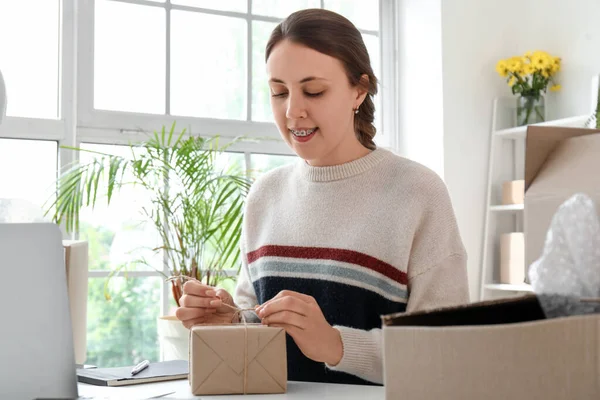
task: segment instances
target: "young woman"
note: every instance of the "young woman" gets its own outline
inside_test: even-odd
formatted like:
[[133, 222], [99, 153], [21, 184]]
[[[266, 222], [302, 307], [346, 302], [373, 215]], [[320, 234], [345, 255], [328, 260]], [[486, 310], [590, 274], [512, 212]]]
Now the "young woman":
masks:
[[287, 333], [288, 375], [290, 380], [366, 384], [383, 382], [381, 314], [468, 303], [466, 256], [445, 184], [437, 175], [425, 167], [377, 147], [373, 141], [374, 96], [378, 85], [360, 32], [344, 17], [326, 10], [311, 9], [293, 13], [274, 29], [266, 47], [266, 59], [273, 115], [283, 138], [300, 159], [298, 163], [282, 167], [268, 173], [254, 183], [247, 198], [241, 243], [243, 264], [234, 295], [191, 281], [186, 283], [177, 316], [188, 327], [201, 323], [231, 322], [236, 316], [230, 306], [255, 309], [263, 324], [284, 328]]

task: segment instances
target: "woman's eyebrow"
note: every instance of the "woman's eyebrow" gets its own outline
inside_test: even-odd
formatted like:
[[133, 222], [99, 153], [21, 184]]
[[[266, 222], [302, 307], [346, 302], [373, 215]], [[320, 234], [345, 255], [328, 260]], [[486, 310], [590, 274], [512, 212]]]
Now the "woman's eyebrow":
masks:
[[[320, 80], [329, 81], [328, 79], [320, 77], [308, 76], [310, 77], [303, 78], [303, 79], [299, 81], [299, 83], [303, 83], [316, 80]], [[271, 78], [268, 82], [279, 83], [283, 84], [286, 83], [282, 80], [277, 78]]]

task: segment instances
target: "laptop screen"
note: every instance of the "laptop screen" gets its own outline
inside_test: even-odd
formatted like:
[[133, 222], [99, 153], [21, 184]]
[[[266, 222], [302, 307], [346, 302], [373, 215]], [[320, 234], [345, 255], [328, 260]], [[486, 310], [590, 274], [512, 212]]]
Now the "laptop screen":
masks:
[[0, 399], [64, 398], [77, 398], [77, 389], [73, 343], [71, 327], [61, 232], [57, 225], [49, 223], [0, 223], [0, 271], [2, 282], [0, 293], [0, 304], [4, 310], [2, 314], [3, 322], [0, 332]]

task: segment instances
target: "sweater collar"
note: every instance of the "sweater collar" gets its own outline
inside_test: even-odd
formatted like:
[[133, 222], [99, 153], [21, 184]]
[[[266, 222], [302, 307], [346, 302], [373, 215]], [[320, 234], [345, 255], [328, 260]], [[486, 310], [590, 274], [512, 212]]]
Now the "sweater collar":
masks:
[[302, 160], [300, 164], [301, 175], [307, 180], [315, 182], [324, 182], [347, 179], [360, 174], [372, 168], [387, 156], [390, 152], [384, 149], [378, 147], [366, 155], [360, 158], [343, 164], [337, 165], [320, 167], [310, 166], [306, 161]]

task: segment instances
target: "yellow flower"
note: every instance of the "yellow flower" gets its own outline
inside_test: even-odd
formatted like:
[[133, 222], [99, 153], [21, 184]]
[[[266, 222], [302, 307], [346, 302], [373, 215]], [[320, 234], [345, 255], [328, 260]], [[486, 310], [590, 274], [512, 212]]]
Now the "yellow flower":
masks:
[[552, 74], [556, 73], [556, 72], [560, 71], [561, 67], [561, 58], [559, 57], [553, 57], [551, 60], [551, 70]]
[[549, 89], [553, 92], [556, 92], [561, 90], [561, 86], [560, 84], [556, 84], [554, 85]]
[[532, 54], [531, 61], [532, 65], [537, 69], [535, 70], [541, 71], [549, 67], [550, 67], [551, 60], [551, 56], [547, 53], [542, 51], [537, 51]]
[[527, 75], [532, 75], [535, 71], [535, 67], [531, 64], [526, 64], [524, 67], [524, 74]]
[[532, 77], [537, 75], [543, 77], [546, 83], [551, 78], [561, 69], [561, 58], [552, 56], [548, 53], [540, 50], [533, 51], [527, 51], [522, 55], [512, 57], [498, 61], [496, 65], [496, 70], [499, 75], [503, 77], [508, 77], [507, 83], [511, 86], [515, 86], [520, 79], [527, 81]]
[[499, 60], [496, 66], [496, 70], [500, 76], [505, 77], [508, 75], [508, 66], [506, 60]]
[[509, 71], [515, 73], [522, 73], [523, 65], [521, 57], [512, 57], [507, 61]]

